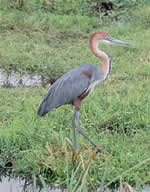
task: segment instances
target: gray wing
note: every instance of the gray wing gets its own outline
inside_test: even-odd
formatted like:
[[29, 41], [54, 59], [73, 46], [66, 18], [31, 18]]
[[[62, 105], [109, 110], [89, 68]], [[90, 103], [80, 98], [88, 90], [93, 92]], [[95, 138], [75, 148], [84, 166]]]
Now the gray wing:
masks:
[[77, 67], [64, 75], [60, 78], [52, 85], [44, 99], [40, 106], [38, 111], [38, 115], [42, 116], [46, 114], [49, 111], [54, 108], [56, 108], [60, 106], [65, 104], [69, 104], [71, 101], [75, 99], [79, 96], [89, 87], [90, 83], [90, 78], [82, 73], [83, 69], [82, 67]]

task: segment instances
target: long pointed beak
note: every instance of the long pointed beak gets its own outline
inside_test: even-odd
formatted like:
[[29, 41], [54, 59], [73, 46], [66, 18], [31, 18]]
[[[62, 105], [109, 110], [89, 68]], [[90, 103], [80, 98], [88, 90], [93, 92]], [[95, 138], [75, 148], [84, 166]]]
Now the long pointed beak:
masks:
[[108, 37], [106, 39], [105, 37], [104, 43], [111, 44], [116, 44], [124, 46], [132, 46], [129, 44], [114, 38]]

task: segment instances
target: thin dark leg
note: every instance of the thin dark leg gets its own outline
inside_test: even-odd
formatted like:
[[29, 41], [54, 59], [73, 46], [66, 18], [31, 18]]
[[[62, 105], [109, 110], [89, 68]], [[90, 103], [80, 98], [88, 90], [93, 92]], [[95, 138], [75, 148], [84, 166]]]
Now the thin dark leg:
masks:
[[73, 115], [72, 122], [73, 138], [74, 145], [74, 149], [76, 152], [77, 148], [77, 145], [75, 131], [75, 122], [76, 110], [75, 110]]
[[[80, 112], [78, 111], [76, 111], [77, 124], [77, 128], [78, 132], [82, 135], [93, 145], [95, 146], [93, 147], [97, 147], [97, 146], [94, 141], [91, 140], [88, 136], [89, 135], [86, 135], [80, 127]], [[99, 153], [101, 150], [101, 148], [98, 148]]]

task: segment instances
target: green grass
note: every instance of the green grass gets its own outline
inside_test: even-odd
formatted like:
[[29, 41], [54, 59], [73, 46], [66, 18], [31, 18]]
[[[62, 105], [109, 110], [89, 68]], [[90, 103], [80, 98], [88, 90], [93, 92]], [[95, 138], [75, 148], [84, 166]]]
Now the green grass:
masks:
[[78, 135], [79, 152], [74, 154], [70, 146], [72, 139], [71, 121], [73, 112], [72, 106], [63, 106], [49, 113], [44, 118], [40, 118], [36, 115], [39, 104], [49, 88], [35, 87], [12, 89], [7, 89], [1, 88], [0, 97], [0, 166], [4, 167], [8, 161], [12, 161], [14, 167], [17, 171], [32, 175], [41, 175], [47, 181], [55, 185], [67, 186], [68, 191], [80, 191], [81, 187], [85, 192], [87, 184], [95, 191], [96, 186], [102, 184], [105, 186], [120, 182], [127, 182], [132, 185], [137, 184], [139, 185], [150, 180], [150, 107], [150, 96], [149, 91], [150, 77], [149, 68], [150, 58], [149, 37], [150, 7], [149, 5], [129, 11], [129, 17], [125, 19], [125, 25], [118, 25], [117, 23], [104, 25], [104, 22], [96, 18], [82, 16], [60, 16], [43, 13], [30, 13], [13, 11], [9, 12], [0, 11], [0, 68], [8, 72], [13, 70], [22, 73], [36, 73], [56, 79], [65, 72], [82, 63], [91, 62], [101, 66], [101, 61], [93, 56], [89, 49], [89, 37], [92, 32], [97, 31], [106, 31], [111, 36], [134, 45], [130, 48], [111, 46], [102, 46], [109, 54], [112, 58], [113, 69], [110, 76], [104, 83], [97, 87], [91, 95], [83, 101], [81, 109], [81, 126], [86, 133], [98, 144], [103, 148], [103, 153], [95, 154], [93, 147], [80, 135]]

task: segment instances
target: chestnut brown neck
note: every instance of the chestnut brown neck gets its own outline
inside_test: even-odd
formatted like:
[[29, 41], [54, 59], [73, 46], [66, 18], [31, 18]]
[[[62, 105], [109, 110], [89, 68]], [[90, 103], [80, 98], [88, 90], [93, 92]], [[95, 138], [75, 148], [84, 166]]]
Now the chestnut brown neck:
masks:
[[95, 56], [100, 58], [104, 61], [103, 65], [100, 70], [104, 73], [104, 80], [107, 78], [110, 73], [111, 69], [111, 60], [108, 54], [103, 51], [99, 50], [99, 48], [98, 48], [101, 41], [102, 40], [100, 40], [96, 38], [92, 37], [90, 40], [90, 46], [91, 50]]

